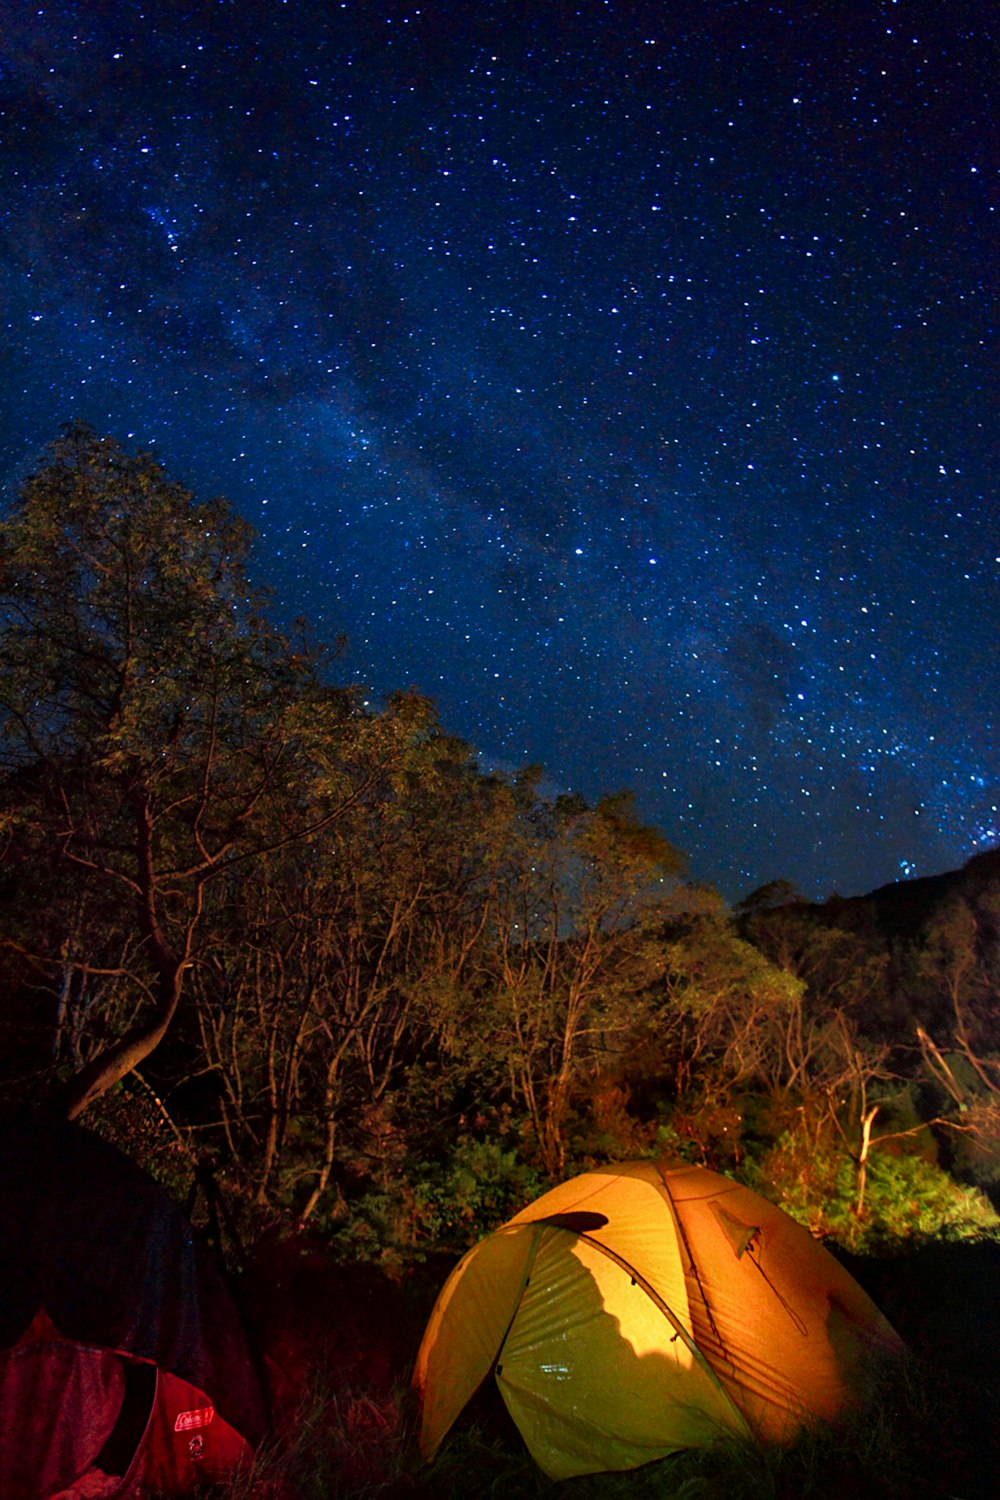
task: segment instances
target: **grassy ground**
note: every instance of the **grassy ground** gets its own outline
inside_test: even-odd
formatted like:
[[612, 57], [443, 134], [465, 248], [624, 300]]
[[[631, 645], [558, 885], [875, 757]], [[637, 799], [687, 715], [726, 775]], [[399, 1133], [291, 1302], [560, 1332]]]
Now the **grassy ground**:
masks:
[[898, 1374], [892, 1388], [854, 1421], [839, 1429], [818, 1428], [802, 1434], [796, 1443], [787, 1447], [725, 1439], [709, 1449], [688, 1451], [629, 1473], [588, 1476], [559, 1484], [548, 1481], [534, 1465], [513, 1430], [505, 1434], [493, 1423], [467, 1422], [453, 1434], [432, 1466], [420, 1466], [414, 1450], [414, 1420], [405, 1400], [377, 1404], [365, 1395], [318, 1400], [305, 1416], [292, 1444], [263, 1450], [254, 1471], [227, 1490], [227, 1500], [362, 1500], [468, 1500], [472, 1497], [523, 1497], [527, 1500], [757, 1500], [888, 1500], [894, 1497], [960, 1497], [973, 1500], [993, 1494], [971, 1475], [944, 1473], [933, 1460], [927, 1435], [936, 1422], [929, 1397], [930, 1384], [912, 1367], [904, 1381]]
[[[851, 1269], [879, 1301], [913, 1351], [908, 1361], [887, 1371], [865, 1406], [837, 1428], [810, 1429], [789, 1447], [726, 1439], [709, 1449], [684, 1452], [631, 1473], [590, 1476], [555, 1485], [537, 1471], [494, 1391], [485, 1390], [449, 1437], [433, 1465], [422, 1466], [415, 1451], [417, 1416], [406, 1382], [405, 1348], [412, 1352], [433, 1293], [430, 1286], [371, 1288], [367, 1302], [360, 1282], [332, 1299], [323, 1359], [293, 1418], [286, 1398], [285, 1435], [264, 1445], [253, 1471], [227, 1486], [224, 1500], [468, 1500], [481, 1496], [533, 1500], [801, 1500], [992, 1500], [1000, 1491], [1000, 1442], [998, 1438], [1000, 1319], [1000, 1246], [965, 1244], [933, 1247], [898, 1261], [853, 1263]], [[309, 1287], [312, 1332], [322, 1331], [323, 1315], [314, 1284]], [[388, 1329], [396, 1342], [388, 1349], [383, 1335]]]

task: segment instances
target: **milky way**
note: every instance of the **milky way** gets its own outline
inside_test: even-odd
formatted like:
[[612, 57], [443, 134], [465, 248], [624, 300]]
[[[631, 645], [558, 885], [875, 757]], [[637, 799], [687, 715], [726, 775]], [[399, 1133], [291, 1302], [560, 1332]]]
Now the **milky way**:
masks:
[[505, 4], [109, 3], [8, 5], [2, 47], [2, 472], [11, 490], [70, 416], [161, 454], [172, 474], [205, 496], [222, 492], [259, 528], [258, 569], [284, 619], [307, 613], [321, 638], [348, 637], [337, 671], [381, 693], [416, 684], [493, 768], [541, 762], [553, 784], [593, 796], [624, 787], [690, 858], [691, 871], [735, 896], [778, 876], [817, 896], [953, 866], [1000, 837], [1000, 513], [989, 468], [993, 79], [997, 59], [987, 3], [746, 3], [705, 0]]

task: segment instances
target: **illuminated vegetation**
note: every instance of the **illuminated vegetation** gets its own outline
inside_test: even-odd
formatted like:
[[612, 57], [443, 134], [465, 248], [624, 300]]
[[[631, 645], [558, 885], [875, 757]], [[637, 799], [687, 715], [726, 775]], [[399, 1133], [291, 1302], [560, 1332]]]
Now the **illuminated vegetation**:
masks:
[[[0, 529], [0, 821], [3, 837], [3, 1095], [51, 1103], [116, 1139], [182, 1196], [195, 1174], [224, 1207], [232, 1263], [252, 1262], [255, 1244], [308, 1230], [328, 1261], [371, 1264], [402, 1278], [430, 1256], [460, 1251], [553, 1179], [594, 1162], [658, 1153], [701, 1162], [749, 1181], [829, 1240], [855, 1252], [995, 1236], [1000, 1106], [1000, 861], [983, 855], [950, 880], [913, 883], [912, 899], [805, 904], [777, 885], [730, 912], [714, 893], [684, 880], [682, 858], [621, 794], [596, 803], [545, 794], [539, 774], [485, 774], [471, 748], [444, 731], [427, 702], [407, 694], [373, 710], [350, 687], [337, 687], [305, 643], [284, 638], [247, 580], [249, 536], [224, 502], [197, 506], [156, 464], [76, 426], [61, 438]], [[326, 1494], [450, 1493], [446, 1470], [423, 1480], [406, 1471], [403, 1407], [329, 1391], [323, 1423], [298, 1427], [312, 1464], [344, 1471], [355, 1423], [368, 1424], [398, 1470]], [[738, 1494], [714, 1469], [677, 1467], [629, 1494]], [[770, 1460], [775, 1470], [752, 1494], [834, 1493], [803, 1486], [808, 1444]], [[486, 1440], [475, 1452], [507, 1494], [550, 1492], [538, 1481], [510, 1477]], [[282, 1453], [274, 1486], [259, 1475], [255, 1494], [284, 1496], [296, 1458]]]

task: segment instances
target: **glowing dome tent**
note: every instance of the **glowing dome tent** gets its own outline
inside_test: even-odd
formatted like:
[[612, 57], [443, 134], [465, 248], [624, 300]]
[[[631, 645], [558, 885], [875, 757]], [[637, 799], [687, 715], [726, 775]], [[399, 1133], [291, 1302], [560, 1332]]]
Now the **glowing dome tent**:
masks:
[[892, 1328], [846, 1270], [786, 1214], [746, 1188], [700, 1167], [670, 1167], [643, 1160], [589, 1172], [551, 1190], [473, 1248], [453, 1271], [438, 1299], [418, 1353], [414, 1381], [422, 1402], [421, 1452], [431, 1459], [463, 1407], [491, 1371], [535, 1461], [554, 1480], [602, 1470], [630, 1469], [682, 1448], [705, 1445], [726, 1430], [781, 1441], [810, 1419], [834, 1419], [858, 1393], [873, 1356], [902, 1348]]

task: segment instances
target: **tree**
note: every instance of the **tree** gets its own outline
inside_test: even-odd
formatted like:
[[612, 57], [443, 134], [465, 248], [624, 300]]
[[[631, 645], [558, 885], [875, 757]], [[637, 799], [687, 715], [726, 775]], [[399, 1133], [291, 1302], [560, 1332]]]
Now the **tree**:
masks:
[[[916, 962], [917, 975], [941, 1014], [942, 1026], [951, 1030], [951, 1045], [978, 1080], [980, 1090], [1000, 1099], [1000, 1065], [996, 1058], [997, 1036], [995, 1005], [1000, 973], [1000, 896], [989, 893], [972, 902], [956, 896], [942, 906], [925, 929]], [[930, 1070], [959, 1106], [966, 1102], [926, 1030], [919, 1028], [918, 1036]]]
[[805, 899], [791, 881], [781, 878], [766, 883], [752, 891], [738, 903], [734, 909], [734, 917], [740, 922], [764, 912], [772, 912], [785, 907], [805, 904]]
[[657, 970], [655, 933], [672, 898], [681, 858], [658, 831], [638, 822], [628, 794], [603, 798], [592, 810], [575, 796], [528, 804], [513, 827], [494, 908], [489, 1007], [493, 1048], [506, 1059], [512, 1092], [525, 1106], [542, 1165], [553, 1179], [563, 1176], [568, 1148], [567, 1124], [573, 1092], [585, 1076], [593, 1076], [600, 1058], [636, 1034], [642, 1013], [642, 997]]
[[794, 975], [777, 966], [737, 933], [718, 901], [713, 908], [703, 899], [702, 908], [663, 947], [663, 973], [656, 1014], [664, 1033], [679, 1033], [675, 1084], [678, 1095], [686, 1094], [697, 1078], [700, 1091], [727, 1093], [741, 1087], [763, 1087], [774, 1095], [789, 1092], [807, 1065], [813, 1045], [803, 1018], [804, 986]]
[[214, 1084], [222, 1144], [261, 1206], [294, 1201], [300, 1222], [325, 1209], [338, 1213], [342, 1184], [377, 1179], [385, 1186], [402, 1148], [425, 1158], [454, 1139], [455, 1100], [484, 1059], [472, 1044], [474, 995], [465, 978], [483, 967], [482, 947], [512, 798], [505, 781], [481, 774], [469, 747], [441, 732], [427, 705], [408, 697], [391, 704], [389, 712], [405, 716], [410, 739], [383, 780], [307, 845], [290, 845], [258, 861], [248, 878], [215, 885], [203, 919], [206, 956], [191, 971], [197, 1051]]
[[956, 894], [937, 909], [921, 935], [920, 945], [911, 956], [912, 987], [921, 997], [920, 1012], [927, 1024], [916, 1025], [916, 1036], [926, 1071], [948, 1100], [948, 1126], [955, 1136], [965, 1135], [964, 1147], [958, 1154], [976, 1177], [997, 1179], [997, 1150], [1000, 1143], [1000, 1036], [998, 1032], [996, 998], [1000, 988], [1000, 892], [988, 889], [965, 898]]
[[[197, 504], [148, 453], [132, 454], [81, 424], [69, 425], [0, 526], [0, 756], [4, 815], [14, 857], [57, 856], [58, 876], [69, 893], [102, 891], [105, 926], [135, 937], [112, 962], [92, 939], [83, 952], [69, 931], [36, 930], [39, 955], [82, 976], [113, 978], [131, 994], [134, 1018], [93, 1053], [66, 1083], [60, 1102], [73, 1118], [151, 1053], [172, 1024], [195, 953], [209, 885], [270, 850], [313, 837], [363, 795], [392, 749], [382, 723], [361, 713], [350, 694], [322, 687], [313, 656], [292, 646], [272, 625], [247, 576], [251, 531], [223, 500]], [[385, 756], [371, 746], [383, 736]]]

